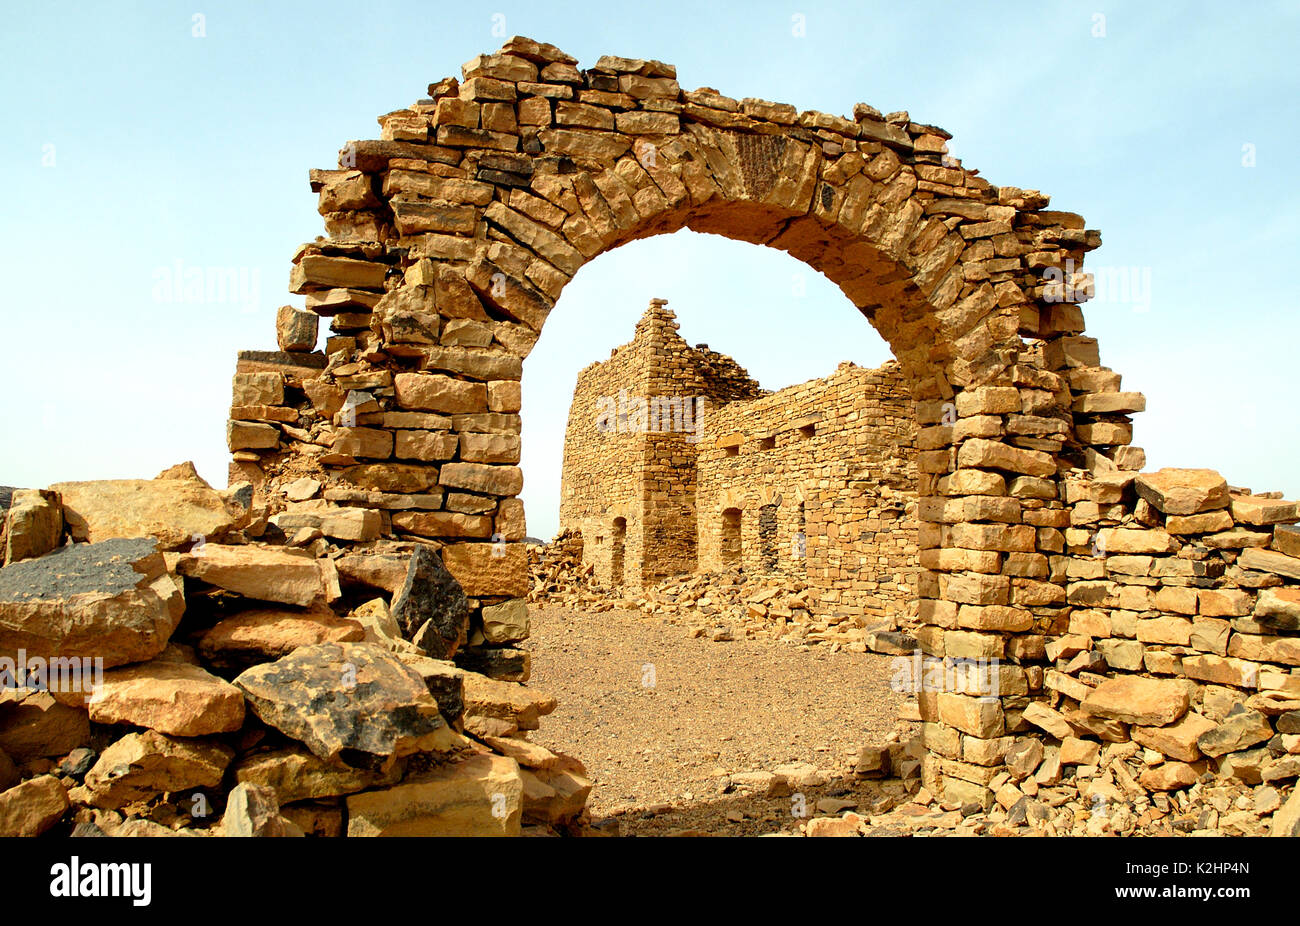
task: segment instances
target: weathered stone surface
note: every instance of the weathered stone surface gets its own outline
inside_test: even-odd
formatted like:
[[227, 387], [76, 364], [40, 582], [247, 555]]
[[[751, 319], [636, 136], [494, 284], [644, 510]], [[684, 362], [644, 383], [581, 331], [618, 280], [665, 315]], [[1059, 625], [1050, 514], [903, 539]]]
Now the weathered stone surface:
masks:
[[1042, 477], [1055, 475], [1056, 467], [1049, 454], [1018, 448], [996, 441], [974, 438], [964, 442], [958, 453], [958, 465], [962, 467], [996, 469]]
[[73, 791], [72, 796], [76, 802], [106, 809], [117, 809], [135, 801], [148, 800], [160, 794], [218, 787], [235, 753], [227, 746], [218, 742], [170, 737], [152, 730], [129, 734], [106, 748], [86, 776], [84, 786]]
[[299, 611], [284, 609], [255, 609], [242, 612], [219, 622], [203, 634], [198, 649], [207, 662], [221, 668], [242, 668], [282, 658], [300, 647], [323, 643], [359, 642], [364, 638], [364, 628], [356, 621], [339, 618], [328, 608], [318, 606], [315, 610]]
[[1167, 791], [1178, 790], [1189, 787], [1196, 782], [1199, 776], [1193, 766], [1182, 762], [1166, 762], [1155, 767], [1144, 770], [1139, 777], [1139, 781], [1143, 787], [1151, 791]]
[[1275, 551], [1252, 548], [1243, 551], [1238, 561], [1239, 565], [1246, 569], [1259, 570], [1292, 579], [1300, 580], [1300, 558], [1291, 556]]
[[528, 606], [526, 601], [517, 598], [495, 605], [485, 605], [481, 611], [484, 637], [488, 643], [501, 644], [525, 640], [529, 634]]
[[517, 736], [508, 737], [484, 736], [481, 740], [496, 752], [516, 760], [522, 768], [539, 769], [553, 768], [560, 764], [562, 758], [544, 747]]
[[1267, 718], [1258, 712], [1247, 709], [1243, 709], [1229, 715], [1224, 722], [1201, 734], [1197, 740], [1198, 747], [1207, 756], [1216, 757], [1246, 749], [1259, 743], [1268, 741], [1273, 735], [1273, 730]]
[[450, 489], [459, 489], [491, 495], [510, 496], [517, 495], [524, 485], [522, 471], [518, 466], [496, 465], [481, 463], [448, 463], [441, 468], [439, 480], [441, 486]]
[[463, 676], [465, 707], [466, 729], [475, 733], [475, 720], [490, 719], [504, 722], [509, 729], [484, 731], [491, 735], [506, 735], [517, 730], [539, 729], [539, 717], [553, 712], [557, 704], [554, 697], [514, 682], [494, 680], [473, 672], [468, 672]]
[[403, 762], [397, 762], [386, 772], [352, 768], [338, 761], [321, 759], [303, 747], [289, 746], [265, 752], [255, 753], [241, 760], [235, 768], [235, 777], [240, 782], [269, 788], [280, 805], [299, 801], [339, 796], [371, 788], [392, 785], [399, 780], [404, 769]]
[[19, 783], [21, 776], [12, 759], [2, 750], [0, 750], [0, 794]]
[[569, 822], [582, 814], [594, 783], [587, 777], [585, 768], [577, 760], [562, 755], [553, 766], [542, 768], [521, 768], [520, 773], [523, 784], [523, 821], [555, 825]]
[[466, 595], [474, 597], [491, 596], [523, 597], [528, 591], [526, 555], [521, 544], [473, 543], [461, 543], [448, 545], [442, 552], [443, 563], [460, 584]]
[[1296, 788], [1292, 793], [1285, 804], [1274, 814], [1269, 831], [1269, 837], [1300, 837], [1300, 788]]
[[241, 512], [201, 479], [158, 478], [151, 480], [113, 480], [57, 483], [50, 488], [59, 493], [63, 503], [63, 515], [73, 540], [93, 543], [116, 538], [156, 537], [162, 550], [174, 550], [187, 547], [199, 540], [219, 540], [237, 525]]
[[221, 822], [222, 834], [227, 837], [292, 837], [305, 835], [296, 825], [281, 815], [275, 792], [270, 788], [247, 782], [241, 782], [233, 788], [228, 796], [226, 808]]
[[431, 512], [398, 512], [393, 515], [392, 522], [396, 530], [421, 536], [439, 538], [489, 538], [493, 532], [493, 520], [485, 515], [476, 515], [445, 511], [433, 511]]
[[204, 582], [249, 598], [304, 607], [333, 600], [339, 597], [336, 572], [330, 562], [283, 548], [248, 545], [232, 546], [206, 544], [180, 557], [177, 568], [181, 575]]
[[1258, 526], [1269, 526], [1281, 523], [1291, 523], [1300, 518], [1300, 507], [1297, 502], [1258, 496], [1237, 496], [1232, 498], [1231, 506], [1232, 516], [1237, 522]]
[[277, 313], [276, 328], [278, 345], [281, 351], [314, 351], [318, 340], [320, 316], [313, 312], [303, 311], [287, 305], [280, 307]]
[[66, 789], [54, 775], [44, 775], [29, 780], [0, 793], [0, 837], [29, 837], [38, 836], [57, 823], [70, 806]]
[[[37, 758], [62, 756], [90, 741], [89, 719], [82, 700], [71, 706], [59, 702], [51, 692], [26, 688], [0, 689], [0, 749], [16, 762], [23, 763]], [[86, 680], [85, 694], [76, 696], [80, 699], [88, 696], [94, 677]]]
[[1188, 710], [1189, 698], [1186, 690], [1179, 682], [1131, 676], [1106, 679], [1093, 690], [1080, 705], [1086, 713], [1144, 726], [1165, 726], [1181, 718]]
[[427, 688], [438, 703], [440, 711], [450, 724], [460, 729], [465, 708], [464, 691], [464, 681], [468, 673], [450, 661], [434, 659], [422, 654], [398, 651], [394, 654], [406, 665], [418, 673], [423, 679]]
[[409, 556], [403, 555], [362, 552], [345, 554], [335, 561], [341, 580], [346, 584], [351, 583], [384, 590], [392, 594], [396, 593], [405, 581], [409, 565]]
[[527, 651], [508, 646], [474, 646], [463, 649], [456, 654], [456, 664], [462, 668], [495, 679], [519, 682], [525, 682], [531, 677], [531, 654]]
[[394, 378], [398, 402], [402, 408], [451, 414], [481, 412], [487, 411], [487, 388], [485, 384], [462, 381], [446, 375], [422, 373], [401, 373]]
[[304, 256], [293, 268], [290, 285], [292, 292], [301, 293], [316, 290], [338, 288], [378, 289], [382, 287], [387, 268], [382, 264], [342, 257], [333, 257], [309, 254]]
[[12, 563], [45, 555], [58, 547], [62, 541], [63, 521], [62, 510], [57, 492], [37, 490], [18, 490], [13, 493], [7, 513], [0, 520], [3, 527], [3, 548], [0, 563]]
[[243, 696], [238, 689], [198, 666], [161, 657], [146, 663], [114, 669], [105, 673], [102, 684], [87, 704], [90, 719], [97, 723], [125, 723], [176, 736], [193, 737], [235, 731], [242, 726], [244, 718]]
[[421, 752], [443, 752], [460, 747], [462, 739], [447, 725], [421, 677], [380, 646], [364, 643], [328, 643], [300, 648], [282, 659], [249, 669], [237, 677], [234, 684], [244, 692], [250, 708], [262, 721], [304, 744], [319, 758], [341, 761], [353, 767], [380, 770], [390, 769], [399, 758]]
[[1255, 620], [1281, 630], [1293, 631], [1300, 629], [1300, 588], [1270, 588], [1261, 590], [1253, 613]]
[[1176, 722], [1165, 727], [1133, 726], [1130, 731], [1133, 741], [1153, 749], [1171, 758], [1185, 762], [1194, 762], [1202, 756], [1197, 744], [1198, 737], [1215, 727], [1214, 722], [1198, 713], [1190, 711]]
[[1168, 515], [1190, 515], [1226, 507], [1230, 500], [1226, 480], [1216, 471], [1205, 469], [1164, 468], [1156, 472], [1139, 474], [1134, 483], [1137, 494], [1158, 510]]
[[1276, 551], [1293, 557], [1300, 558], [1300, 525], [1294, 525], [1276, 524], [1273, 529], [1272, 548]]
[[510, 836], [519, 835], [523, 800], [523, 783], [518, 764], [512, 758], [480, 753], [388, 789], [363, 792], [347, 797], [348, 836]]
[[180, 586], [166, 571], [154, 539], [126, 539], [66, 546], [48, 555], [0, 569], [0, 652], [15, 653], [25, 649], [27, 656], [101, 658], [105, 668], [150, 659], [165, 648], [185, 609]]
[[449, 660], [466, 640], [469, 617], [469, 605], [460, 583], [444, 565], [441, 556], [428, 547], [420, 545], [412, 553], [403, 585], [394, 596], [391, 611], [405, 638], [414, 641], [433, 658]]
[[1042, 729], [1057, 739], [1064, 739], [1072, 735], [1072, 729], [1065, 717], [1042, 702], [1035, 701], [1030, 703], [1023, 712], [1023, 719], [1027, 722]]

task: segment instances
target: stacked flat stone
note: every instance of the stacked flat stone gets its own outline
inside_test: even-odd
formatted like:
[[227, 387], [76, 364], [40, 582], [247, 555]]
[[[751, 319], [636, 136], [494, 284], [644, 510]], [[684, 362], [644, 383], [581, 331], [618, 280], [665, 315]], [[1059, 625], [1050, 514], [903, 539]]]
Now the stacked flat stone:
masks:
[[[69, 835], [513, 835], [530, 827], [578, 827], [592, 784], [579, 762], [526, 740], [556, 699], [520, 684], [529, 667], [470, 660], [495, 678], [452, 662], [470, 633], [469, 601], [429, 548], [392, 542], [357, 555], [328, 542], [317, 528], [297, 527], [301, 543], [275, 542], [265, 511], [252, 507], [250, 486], [215, 491], [186, 463], [152, 479], [70, 483], [4, 494], [7, 565], [0, 569], [0, 836]], [[488, 607], [480, 619], [489, 643], [526, 633], [526, 607]]]
[[[1218, 516], [1191, 523], [1213, 532], [1187, 535], [1147, 521], [1220, 512], [1167, 513], [1115, 481], [1144, 467], [1128, 421], [1142, 399], [1119, 391], [1119, 376], [1104, 368], [1076, 301], [1089, 290], [1081, 261], [1101, 240], [1077, 214], [1048, 210], [1048, 197], [1036, 191], [993, 185], [948, 155], [945, 131], [859, 103], [849, 118], [678, 86], [675, 69], [658, 61], [605, 57], [586, 70], [555, 47], [518, 37], [429, 87], [429, 98], [381, 117], [382, 138], [347, 144], [337, 169], [311, 174], [329, 237], [304, 245], [293, 258], [292, 287], [336, 331], [321, 354], [290, 351], [240, 356], [239, 378], [275, 372], [279, 380], [239, 380], [238, 424], [232, 425], [233, 477], [253, 483], [272, 516], [288, 509], [288, 487], [304, 477], [321, 483], [320, 508], [370, 511], [341, 517], [366, 536], [391, 533], [438, 546], [478, 612], [528, 592], [518, 457], [519, 372], [562, 288], [589, 259], [628, 241], [685, 227], [782, 249], [832, 279], [889, 342], [916, 407], [919, 644], [929, 656], [1001, 659], [998, 698], [948, 690], [920, 701], [929, 750], [922, 771], [927, 790], [952, 800], [988, 804], [1031, 701], [1051, 703], [1046, 643], [1068, 634], [1076, 611], [1118, 611], [1109, 592], [1073, 589], [1080, 582], [1129, 583], [1072, 577], [1070, 570], [1097, 568], [1077, 535], [1095, 526], [1123, 546], [1132, 530], [1159, 550], [1131, 553], [1174, 561], [1143, 577], [1162, 587], [1155, 613], [1206, 618], [1200, 592], [1232, 592], [1250, 621], [1287, 605], [1299, 581], [1287, 531], [1268, 534], [1267, 546], [1217, 546], [1264, 536], [1266, 525], [1295, 523], [1294, 509], [1270, 499], [1230, 503], [1231, 529]], [[1241, 623], [1236, 651], [1157, 660], [1167, 683], [1205, 688], [1197, 672], [1244, 696], [1294, 690], [1288, 631], [1252, 633]], [[1259, 663], [1258, 688], [1230, 683], [1234, 662]], [[1144, 655], [1141, 671], [1089, 663], [1098, 678], [1150, 671]], [[675, 464], [670, 447], [656, 465], [669, 474]], [[1223, 576], [1193, 572], [1222, 561]]]

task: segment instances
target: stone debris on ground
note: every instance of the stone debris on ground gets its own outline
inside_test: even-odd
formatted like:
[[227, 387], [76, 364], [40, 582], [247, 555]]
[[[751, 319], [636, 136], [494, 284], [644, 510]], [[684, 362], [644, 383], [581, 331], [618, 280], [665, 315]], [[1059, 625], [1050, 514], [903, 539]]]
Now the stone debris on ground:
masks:
[[420, 543], [340, 546], [320, 536], [305, 546], [273, 533], [242, 486], [217, 493], [186, 463], [149, 480], [90, 482], [7, 492], [5, 563], [0, 573], [0, 836], [70, 835], [291, 837], [296, 836], [569, 833], [583, 830], [591, 785], [581, 761], [527, 741], [556, 700], [527, 686], [527, 654], [485, 665], [492, 678], [452, 659], [470, 638], [514, 644], [528, 636], [527, 607], [508, 601], [490, 603], [485, 626], [437, 547]]
[[739, 566], [715, 572], [672, 577], [623, 598], [600, 585], [592, 565], [581, 563], [581, 534], [562, 530], [550, 543], [529, 545], [528, 553], [532, 584], [527, 601], [549, 607], [577, 609], [596, 613], [629, 606], [672, 623], [686, 625], [694, 635], [722, 643], [737, 638], [770, 639], [793, 645], [827, 645], [830, 649], [898, 655], [913, 652], [916, 641], [894, 620], [867, 621], [832, 613], [822, 613], [809, 594], [805, 579], [777, 572], [750, 576]]
[[[239, 353], [227, 426], [231, 487], [216, 491], [185, 463], [152, 478], [0, 489], [0, 668], [0, 835], [480, 833], [582, 831], [590, 778], [576, 758], [517, 745], [557, 703], [531, 688], [526, 597], [606, 611], [621, 603], [588, 572], [565, 565], [573, 540], [539, 552], [530, 584], [520, 462], [522, 365], [565, 283], [593, 256], [634, 239], [683, 227], [775, 243], [830, 275], [890, 341], [911, 406], [898, 409], [897, 482], [871, 504], [850, 478], [843, 486], [857, 540], [816, 529], [831, 498], [806, 497], [812, 570], [806, 579], [729, 570], [635, 587], [632, 603], [718, 643], [775, 638], [863, 658], [911, 653], [926, 675], [976, 660], [997, 667], [990, 678], [919, 688], [905, 719], [921, 723], [918, 790], [895, 811], [990, 831], [1296, 833], [1300, 822], [1300, 503], [1234, 485], [1207, 468], [1148, 471], [1130, 419], [1147, 405], [1102, 359], [1071, 292], [1091, 286], [1078, 264], [1102, 237], [1039, 191], [993, 185], [949, 155], [944, 130], [858, 103], [849, 118], [680, 86], [667, 63], [606, 56], [584, 71], [560, 49], [517, 36], [428, 88], [429, 97], [380, 117], [381, 138], [347, 143], [336, 168], [309, 173], [328, 234], [297, 249], [289, 284], [307, 305], [277, 313], [276, 350]], [[706, 462], [732, 467], [713, 511], [688, 511], [654, 488], [641, 509], [601, 510], [611, 577], [617, 548], [635, 564], [665, 518], [717, 526], [708, 554], [731, 564], [735, 541], [774, 539], [800, 510], [795, 497], [740, 497], [769, 459], [809, 458], [826, 420], [784, 420], [778, 397], [766, 396], [707, 449]], [[313, 692], [366, 690], [403, 706], [401, 721], [302, 699], [297, 684]], [[309, 798], [234, 774], [264, 752], [282, 756], [281, 783], [316, 761]], [[856, 831], [875, 808], [842, 809], [847, 794], [826, 794], [824, 833]], [[839, 545], [890, 548], [883, 564], [821, 561]], [[917, 563], [903, 563], [898, 527], [915, 513]], [[881, 593], [902, 614], [891, 622], [865, 622]], [[614, 434], [672, 457], [660, 434]], [[56, 680], [50, 691], [13, 684], [28, 669]], [[848, 617], [810, 605], [836, 593]], [[76, 672], [107, 682], [88, 700]], [[862, 766], [877, 774], [886, 765], [876, 743]], [[666, 333], [670, 317], [656, 306], [647, 321]], [[321, 316], [333, 331], [318, 351]]]

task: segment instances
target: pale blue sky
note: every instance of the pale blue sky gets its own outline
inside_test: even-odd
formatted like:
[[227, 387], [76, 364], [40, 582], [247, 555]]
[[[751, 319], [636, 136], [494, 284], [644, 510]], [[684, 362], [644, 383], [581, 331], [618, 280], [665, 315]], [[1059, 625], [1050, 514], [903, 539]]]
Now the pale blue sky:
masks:
[[[1295, 2], [1203, 3], [655, 3], [618, 5], [523, 3], [193, 3], [5, 4], [1, 165], [8, 179], [0, 244], [7, 268], [3, 305], [7, 350], [0, 372], [0, 484], [41, 485], [64, 479], [146, 476], [188, 458], [216, 485], [225, 482], [224, 420], [236, 350], [274, 347], [274, 309], [301, 300], [286, 293], [290, 257], [298, 244], [323, 233], [306, 170], [331, 166], [344, 141], [379, 134], [374, 117], [423, 97], [426, 86], [515, 33], [557, 44], [588, 66], [604, 53], [674, 62], [681, 83], [846, 115], [858, 100], [949, 129], [952, 153], [992, 182], [1048, 191], [1054, 208], [1080, 212], [1105, 241], [1086, 266], [1150, 284], [1148, 305], [1092, 303], [1086, 315], [1105, 362], [1150, 399], [1135, 428], [1152, 466], [1215, 466], [1236, 484], [1300, 495], [1295, 379], [1300, 327], [1294, 274], [1300, 9]], [[829, 373], [841, 359], [875, 365], [888, 350], [835, 287], [783, 254], [716, 238], [683, 234], [635, 243], [592, 262], [568, 287], [525, 369], [525, 489], [531, 534], [549, 536], [555, 530], [562, 431], [576, 371], [625, 341], [650, 296], [669, 297], [687, 339], [730, 353], [771, 389]], [[164, 298], [175, 269], [242, 273], [247, 292], [216, 304]]]

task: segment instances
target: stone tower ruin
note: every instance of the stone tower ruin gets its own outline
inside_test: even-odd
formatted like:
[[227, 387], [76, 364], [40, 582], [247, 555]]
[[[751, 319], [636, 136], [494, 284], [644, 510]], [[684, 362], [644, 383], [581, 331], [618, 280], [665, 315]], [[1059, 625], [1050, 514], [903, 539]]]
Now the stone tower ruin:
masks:
[[893, 617], [914, 610], [917, 563], [915, 409], [896, 362], [871, 371], [845, 363], [831, 376], [772, 392], [763, 389], [730, 357], [684, 341], [664, 300], [652, 300], [629, 343], [613, 350], [608, 360], [590, 365], [579, 373], [567, 426], [561, 496], [561, 528], [582, 533], [584, 558], [604, 585], [629, 591], [667, 576], [741, 566], [750, 574], [788, 572], [807, 579], [819, 611], [855, 618]]

